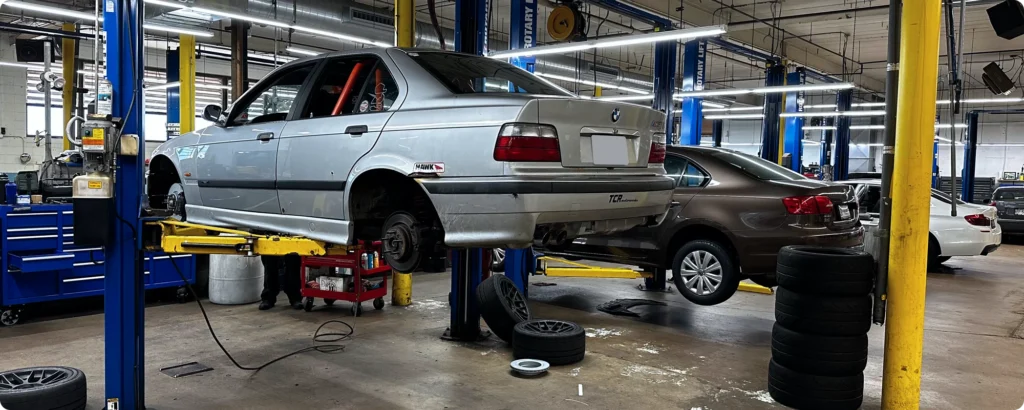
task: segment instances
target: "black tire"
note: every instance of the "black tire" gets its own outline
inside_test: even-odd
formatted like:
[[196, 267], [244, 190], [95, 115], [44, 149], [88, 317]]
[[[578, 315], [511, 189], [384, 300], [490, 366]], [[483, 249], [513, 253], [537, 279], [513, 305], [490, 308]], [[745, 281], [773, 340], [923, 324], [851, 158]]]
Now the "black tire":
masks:
[[501, 253], [499, 258], [499, 249], [496, 248], [492, 250], [492, 259], [491, 272], [505, 272], [504, 248], [500, 250]]
[[[0, 372], [5, 377], [0, 377], [0, 405], [9, 410], [76, 410], [85, 409], [87, 389], [86, 376], [82, 371], [74, 368], [54, 366], [29, 368]], [[34, 387], [29, 384], [17, 383], [20, 387], [13, 389], [15, 380], [28, 381], [33, 384], [40, 383]], [[17, 374], [19, 377], [10, 377]]]
[[546, 361], [553, 366], [571, 364], [581, 361], [585, 354], [586, 336], [583, 328], [579, 325], [572, 322], [556, 320], [528, 320], [515, 325], [512, 344], [514, 358], [519, 359], [526, 358]]
[[[741, 276], [731, 253], [722, 245], [716, 242], [704, 239], [687, 242], [677, 250], [672, 262], [673, 276], [673, 281], [676, 287], [683, 296], [693, 303], [707, 306], [719, 304], [729, 299], [737, 290]], [[713, 276], [704, 276], [713, 272], [699, 273], [689, 280], [694, 281], [692, 286], [687, 285], [688, 280], [684, 276], [684, 259], [689, 258], [691, 254], [700, 255], [700, 251], [712, 256], [719, 266], [720, 281], [711, 293], [704, 293], [707, 289], [700, 289], [702, 279], [707, 281], [703, 285], [713, 284]]]
[[780, 365], [773, 360], [769, 363], [769, 393], [775, 401], [786, 406], [799, 409], [846, 410], [851, 410], [859, 408], [863, 401], [863, 390], [864, 386], [863, 373], [859, 372], [853, 375], [839, 377], [810, 375], [798, 372]]
[[871, 323], [872, 301], [871, 297], [867, 295], [859, 296], [823, 296], [793, 292], [781, 285], [777, 290], [775, 311], [777, 323], [789, 329], [797, 332], [823, 336], [856, 336], [865, 334], [869, 331]]
[[516, 288], [514, 283], [508, 278], [503, 275], [493, 275], [477, 286], [477, 296], [480, 314], [494, 334], [506, 342], [511, 343], [513, 339], [513, 330], [516, 324], [532, 319], [525, 298]]
[[778, 282], [776, 277], [767, 275], [752, 275], [748, 277], [750, 281], [758, 285], [769, 288], [774, 288], [778, 286]]
[[869, 253], [843, 248], [832, 248], [808, 246], [786, 246], [779, 251], [777, 262], [777, 278], [779, 286], [806, 293], [837, 295], [864, 295], [872, 291], [873, 285], [874, 259]]
[[844, 376], [862, 372], [866, 368], [868, 353], [868, 340], [867, 335], [837, 337], [833, 336], [821, 336], [795, 332], [777, 323], [773, 326], [772, 339], [772, 360], [785, 367], [802, 373], [826, 376]]
[[314, 306], [314, 299], [311, 297], [307, 297], [303, 303], [303, 307], [304, 311], [309, 312], [311, 311]]

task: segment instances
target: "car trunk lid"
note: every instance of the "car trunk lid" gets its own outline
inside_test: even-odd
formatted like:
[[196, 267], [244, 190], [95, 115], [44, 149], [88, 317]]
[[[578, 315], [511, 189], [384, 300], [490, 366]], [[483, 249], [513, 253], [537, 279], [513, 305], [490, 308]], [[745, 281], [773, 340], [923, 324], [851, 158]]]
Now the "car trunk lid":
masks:
[[1024, 200], [995, 200], [995, 206], [999, 211], [998, 216], [1003, 219], [1019, 220], [1024, 219]]
[[803, 180], [771, 181], [772, 183], [782, 186], [803, 188], [796, 190], [799, 196], [826, 196], [833, 205], [831, 214], [824, 217], [824, 224], [828, 227], [837, 231], [854, 227], [859, 219], [859, 207], [854, 189], [850, 185], [836, 184], [809, 179]]
[[523, 112], [530, 112], [531, 105], [535, 107], [538, 122], [554, 126], [558, 133], [562, 166], [568, 168], [647, 168], [653, 138], [663, 138], [665, 115], [655, 110], [634, 104], [586, 99], [542, 98], [530, 102]]

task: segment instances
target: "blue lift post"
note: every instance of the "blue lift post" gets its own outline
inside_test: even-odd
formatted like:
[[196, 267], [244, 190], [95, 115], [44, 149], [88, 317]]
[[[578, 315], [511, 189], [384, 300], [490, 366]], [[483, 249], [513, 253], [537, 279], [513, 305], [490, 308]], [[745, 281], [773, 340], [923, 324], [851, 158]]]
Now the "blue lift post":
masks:
[[[789, 153], [791, 156], [790, 168], [797, 172], [802, 172], [803, 138], [803, 128], [805, 119], [802, 117], [790, 117], [785, 119], [784, 133], [783, 136], [784, 154]], [[785, 112], [803, 112], [804, 92], [792, 92], [786, 94], [785, 103]], [[800, 85], [805, 83], [806, 76], [804, 68], [797, 68], [795, 72], [787, 74], [786, 85]]]
[[[530, 48], [536, 46], [537, 0], [512, 0], [511, 6], [510, 49]], [[528, 298], [528, 280], [533, 271], [535, 266], [533, 253], [531, 248], [523, 249], [505, 249], [505, 275], [511, 279], [521, 293]], [[513, 57], [509, 62], [529, 72], [534, 72], [536, 60], [534, 56]]]
[[[774, 163], [779, 163], [780, 153], [779, 154], [780, 120], [779, 114], [782, 112], [782, 94], [774, 93], [764, 94], [764, 116], [762, 130], [762, 139], [760, 153], [760, 157]], [[781, 64], [769, 63], [766, 72], [766, 86], [781, 86], [785, 84], [786, 78], [786, 66]]]
[[[180, 87], [166, 87], [166, 127], [168, 139], [174, 138], [180, 134], [180, 110], [181, 106], [180, 99]], [[166, 81], [168, 84], [180, 81], [179, 49], [175, 49], [166, 51]]]
[[[459, 248], [450, 250], [451, 270], [450, 323], [442, 338], [448, 340], [475, 341], [486, 335], [482, 334], [480, 326], [480, 316], [476, 294], [476, 289], [483, 279], [484, 274], [489, 268], [489, 249], [475, 248]], [[489, 0], [456, 0], [455, 31], [455, 51], [484, 56], [487, 52], [487, 27], [489, 15]], [[485, 85], [478, 84], [477, 88]]]
[[[677, 42], [657, 42], [654, 47], [654, 97], [653, 108], [666, 114], [665, 128], [666, 140], [666, 145], [673, 145], [679, 141], [674, 134], [675, 128], [674, 123], [675, 117], [673, 111], [675, 105], [673, 96], [675, 92], [675, 73], [677, 53]], [[698, 119], [698, 132], [699, 130], [699, 117]], [[699, 133], [697, 137], [699, 143]]]
[[[682, 79], [682, 91], [699, 91], [704, 89], [707, 42], [706, 40], [692, 40], [685, 43], [683, 56]], [[681, 109], [679, 145], [699, 145], [701, 140], [703, 115], [702, 114], [702, 98], [687, 97], [682, 99]]]
[[[819, 163], [820, 169], [819, 179], [824, 179], [824, 168], [832, 163], [833, 131], [829, 130], [821, 130], [820, 151], [820, 159]], [[834, 119], [826, 118], [822, 120], [822, 125], [827, 126], [835, 124]]]
[[722, 140], [724, 132], [724, 120], [712, 120], [712, 141], [714, 147], [722, 147]]
[[[962, 172], [961, 193], [961, 200], [970, 203], [974, 201], [974, 183], [976, 168], [976, 161], [978, 138], [978, 126], [980, 110], [967, 112], [967, 137], [964, 143], [964, 156]], [[955, 141], [955, 128], [950, 128], [950, 139]], [[951, 155], [956, 154], [951, 149]], [[950, 175], [956, 175], [952, 171]], [[955, 182], [955, 178], [951, 178]]]
[[[849, 168], [850, 120], [850, 116], [837, 116], [835, 122], [836, 129], [835, 142], [835, 151], [833, 171], [833, 181], [848, 180]], [[844, 112], [850, 110], [852, 105], [852, 90], [843, 90], [838, 92], [836, 97], [837, 111]]]
[[[107, 407], [122, 410], [144, 409], [144, 285], [141, 253], [141, 225], [139, 216], [143, 186], [144, 155], [133, 156], [118, 156], [116, 164], [117, 181], [114, 185], [115, 211], [118, 217], [114, 224], [110, 241], [106, 244], [104, 309], [105, 327], [105, 386]], [[144, 67], [143, 63], [142, 0], [110, 0], [105, 3], [104, 26], [107, 36], [107, 77], [113, 88], [113, 116], [122, 119], [121, 134], [139, 134], [139, 153], [145, 152], [143, 128], [144, 101], [143, 90]]]

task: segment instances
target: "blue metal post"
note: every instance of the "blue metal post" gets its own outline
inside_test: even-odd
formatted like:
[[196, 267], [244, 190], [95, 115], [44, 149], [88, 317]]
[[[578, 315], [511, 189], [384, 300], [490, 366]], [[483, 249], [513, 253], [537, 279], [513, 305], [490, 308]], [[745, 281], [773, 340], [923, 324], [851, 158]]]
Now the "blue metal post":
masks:
[[536, 265], [532, 248], [526, 248], [524, 249], [506, 249], [505, 260], [505, 276], [512, 280], [521, 293], [528, 298], [528, 290], [529, 278], [535, 271]]
[[455, 0], [455, 51], [478, 55], [486, 55], [488, 51], [487, 44], [487, 34], [489, 19], [489, 0]]
[[938, 164], [939, 152], [939, 141], [935, 140], [933, 144], [933, 155], [932, 178], [931, 186], [934, 190], [938, 188], [939, 176], [939, 168]]
[[482, 280], [484, 269], [489, 269], [489, 266], [484, 266], [484, 249], [478, 248], [468, 249], [467, 248], [451, 249], [450, 260], [452, 268], [451, 278], [450, 313], [450, 324], [442, 338], [450, 340], [473, 341], [477, 340], [481, 335], [480, 320], [476, 290]]
[[667, 114], [665, 123], [666, 145], [676, 145], [678, 141], [674, 134], [674, 123], [675, 117], [673, 111], [675, 105], [673, 98], [675, 87], [675, 71], [677, 52], [677, 42], [661, 42], [654, 45], [654, 99], [653, 108]]
[[[510, 49], [519, 49], [536, 47], [537, 0], [512, 0], [511, 5], [510, 32]], [[525, 56], [521, 57], [515, 57], [510, 60], [511, 63], [530, 72], [534, 72], [536, 59], [534, 56]]]
[[[703, 90], [704, 86], [707, 40], [693, 40], [686, 43], [684, 47], [682, 74], [682, 91], [698, 91]], [[701, 137], [701, 127], [703, 119], [702, 110], [702, 98], [683, 98], [681, 107], [680, 128], [679, 140], [681, 145], [699, 145]]]
[[[833, 172], [833, 179], [837, 181], [848, 179], [849, 169], [850, 120], [850, 116], [838, 116], [836, 122], [835, 154]], [[842, 112], [849, 111], [852, 105], [852, 90], [838, 91], [836, 100], [837, 106], [837, 110]]]
[[[961, 196], [961, 200], [970, 203], [974, 201], [974, 183], [976, 168], [976, 161], [978, 138], [978, 127], [979, 111], [970, 111], [967, 115], [967, 138], [964, 142], [964, 156], [962, 173]], [[955, 128], [951, 128], [950, 139], [954, 139], [955, 132]], [[951, 150], [950, 154], [955, 156], [955, 151]], [[955, 173], [950, 174], [955, 176]]]
[[[761, 158], [775, 163], [779, 163], [779, 147], [780, 119], [779, 115], [782, 111], [782, 94], [776, 93], [770, 93], [764, 95], [764, 117], [762, 131], [762, 142], [760, 152]], [[779, 64], [769, 64], [766, 73], [766, 86], [781, 86], [785, 84], [786, 78], [786, 66]]]
[[[178, 135], [171, 135], [171, 130], [174, 129], [180, 130], [180, 110], [181, 106], [180, 99], [180, 86], [178, 87], [168, 87], [166, 90], [166, 110], [167, 138], [169, 139]], [[167, 50], [167, 57], [166, 61], [167, 73], [166, 83], [180, 82], [179, 48], [173, 50]]]
[[[819, 178], [823, 180], [824, 174], [824, 168], [832, 164], [833, 131], [829, 130], [821, 130], [820, 151], [820, 160], [819, 162], [821, 171]], [[833, 119], [827, 118], [822, 121], [822, 125], [829, 126], [835, 123]]]
[[[785, 119], [784, 135], [783, 136], [784, 154], [791, 154], [791, 160], [790, 168], [797, 172], [802, 172], [803, 136], [804, 117], [790, 117]], [[786, 94], [785, 103], [785, 112], [803, 112], [804, 92], [792, 92]], [[797, 68], [795, 72], [787, 74], [786, 85], [797, 85], [804, 84], [806, 77], [804, 68]]]
[[721, 147], [724, 130], [724, 120], [712, 120], [712, 141], [714, 147]]
[[[144, 155], [134, 156], [118, 156], [116, 163], [117, 180], [114, 185], [115, 211], [118, 216], [113, 228], [112, 240], [106, 244], [104, 308], [105, 322], [105, 391], [108, 408], [123, 410], [144, 409], [144, 285], [140, 254], [141, 244], [139, 215], [143, 183]], [[122, 134], [139, 134], [139, 152], [145, 152], [143, 130], [144, 106], [143, 85], [144, 69], [143, 63], [142, 0], [110, 0], [105, 3], [104, 26], [107, 36], [107, 76], [113, 87], [113, 116], [122, 119]]]

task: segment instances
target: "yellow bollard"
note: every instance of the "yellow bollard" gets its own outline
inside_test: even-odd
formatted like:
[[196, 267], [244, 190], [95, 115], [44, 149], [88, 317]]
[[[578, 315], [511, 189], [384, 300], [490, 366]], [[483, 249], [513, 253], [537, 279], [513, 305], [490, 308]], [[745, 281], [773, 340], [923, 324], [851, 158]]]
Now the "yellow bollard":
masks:
[[932, 0], [904, 0], [901, 23], [900, 67], [894, 165], [892, 191], [893, 198], [890, 243], [885, 352], [883, 368], [882, 409], [919, 409], [926, 285], [926, 264], [928, 241], [931, 175], [939, 43], [941, 2]]
[[196, 81], [195, 36], [182, 34], [179, 38], [179, 75], [180, 83], [179, 87], [180, 117], [179, 122], [181, 135], [195, 130], [196, 93], [195, 88]]
[[392, 306], [406, 306], [411, 305], [412, 275], [409, 273], [402, 273], [393, 270]]

